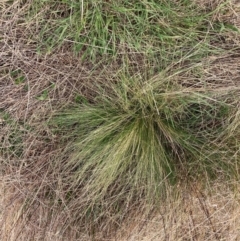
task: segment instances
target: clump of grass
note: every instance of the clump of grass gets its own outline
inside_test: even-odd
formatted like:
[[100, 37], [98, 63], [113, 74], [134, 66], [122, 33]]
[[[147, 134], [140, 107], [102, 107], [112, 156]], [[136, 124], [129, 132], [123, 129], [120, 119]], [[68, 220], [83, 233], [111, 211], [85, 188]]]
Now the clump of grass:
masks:
[[118, 82], [110, 84], [107, 88], [98, 87], [97, 96], [93, 102], [80, 104], [69, 108], [56, 116], [53, 120], [62, 130], [66, 128], [65, 134], [69, 140], [75, 140], [67, 145], [67, 150], [70, 154], [64, 169], [70, 171], [73, 185], [80, 187], [81, 192], [86, 199], [88, 208], [104, 200], [113, 198], [118, 201], [124, 196], [128, 201], [137, 197], [141, 197], [148, 202], [153, 203], [164, 197], [168, 187], [177, 183], [182, 179], [189, 178], [201, 180], [216, 177], [221, 173], [233, 171], [232, 163], [228, 163], [222, 156], [216, 154], [224, 144], [217, 141], [225, 133], [224, 124], [227, 120], [232, 110], [231, 105], [223, 99], [230, 93], [220, 91], [214, 88], [196, 87], [185, 87], [177, 82], [174, 74], [168, 76], [164, 71], [150, 79], [144, 80], [138, 77], [121, 76]]

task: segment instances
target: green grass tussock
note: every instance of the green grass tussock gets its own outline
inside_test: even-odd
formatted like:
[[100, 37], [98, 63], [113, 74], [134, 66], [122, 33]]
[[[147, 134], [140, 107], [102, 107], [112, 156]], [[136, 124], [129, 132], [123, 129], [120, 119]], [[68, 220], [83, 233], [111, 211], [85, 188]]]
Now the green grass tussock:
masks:
[[124, 192], [126, 196], [133, 197], [140, 196], [152, 202], [163, 198], [169, 185], [178, 183], [180, 179], [188, 177], [200, 181], [214, 177], [218, 177], [220, 172], [224, 173], [233, 171], [232, 164], [217, 155], [226, 143], [221, 143], [217, 140], [225, 135], [225, 124], [232, 110], [231, 104], [222, 100], [231, 94], [225, 91], [221, 93], [214, 88], [208, 89], [203, 88], [185, 87], [176, 83], [174, 76], [166, 76], [163, 72], [146, 81], [139, 78], [131, 78], [121, 75], [116, 83], [109, 85], [107, 91], [99, 87], [95, 101], [91, 103], [80, 104], [57, 115], [53, 120], [60, 130], [66, 129], [65, 136], [75, 141], [69, 143], [67, 150], [72, 152], [65, 168], [74, 172], [73, 179], [76, 185], [82, 186], [84, 192], [93, 203], [103, 199], [111, 193], [117, 194], [116, 189]]

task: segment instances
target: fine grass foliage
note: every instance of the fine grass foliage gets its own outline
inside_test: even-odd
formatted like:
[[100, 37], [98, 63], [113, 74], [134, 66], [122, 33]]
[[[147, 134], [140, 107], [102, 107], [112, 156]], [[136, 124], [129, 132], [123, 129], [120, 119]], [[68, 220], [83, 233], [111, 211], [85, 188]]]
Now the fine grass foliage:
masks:
[[61, 131], [65, 129], [64, 134], [68, 142], [67, 149], [70, 156], [65, 166], [66, 170], [70, 170], [72, 174], [72, 184], [82, 187], [82, 191], [88, 200], [93, 204], [110, 196], [120, 196], [122, 192], [126, 197], [142, 197], [150, 202], [154, 202], [164, 197], [167, 187], [173, 185], [186, 178], [198, 179], [200, 181], [218, 177], [219, 173], [232, 172], [231, 164], [219, 155], [219, 150], [224, 147], [217, 140], [225, 134], [224, 123], [227, 121], [232, 108], [229, 103], [222, 101], [229, 93], [225, 91], [220, 92], [214, 88], [202, 88], [186, 87], [177, 83], [174, 74], [168, 76], [164, 71], [146, 81], [138, 76], [132, 77], [120, 75], [119, 80], [105, 88], [98, 86], [95, 101], [88, 103], [84, 102], [64, 110], [53, 118], [53, 122]]

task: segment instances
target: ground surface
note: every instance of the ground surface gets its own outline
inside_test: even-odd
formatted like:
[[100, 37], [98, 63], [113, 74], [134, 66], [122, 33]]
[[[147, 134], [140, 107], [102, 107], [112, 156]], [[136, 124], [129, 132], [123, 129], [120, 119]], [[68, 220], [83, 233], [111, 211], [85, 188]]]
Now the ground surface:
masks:
[[[73, 213], [68, 211], [68, 206], [61, 210], [57, 209], [58, 203], [57, 199], [47, 201], [42, 198], [50, 189], [54, 191], [59, 200], [63, 200], [64, 185], [58, 177], [57, 169], [61, 167], [51, 165], [52, 160], [57, 159], [62, 150], [57, 135], [54, 135], [45, 122], [59, 107], [76, 100], [77, 92], [89, 97], [92, 79], [98, 79], [99, 83], [105, 82], [105, 77], [109, 72], [118, 69], [119, 62], [114, 62], [107, 66], [100, 64], [96, 65], [80, 60], [80, 56], [73, 54], [68, 41], [58, 49], [49, 53], [39, 54], [36, 43], [29, 36], [35, 33], [27, 22], [22, 21], [24, 9], [19, 9], [17, 3], [10, 8], [7, 1], [0, 1], [0, 140], [1, 144], [0, 160], [1, 164], [0, 171], [0, 237], [1, 241], [24, 240], [44, 240], [48, 241], [73, 240], [121, 240], [125, 241], [136, 240], [154, 241], [159, 240], [212, 240], [240, 240], [240, 205], [239, 201], [240, 183], [235, 180], [232, 190], [219, 179], [209, 193], [209, 187], [204, 192], [194, 184], [191, 190], [187, 185], [183, 187], [184, 192], [176, 198], [167, 197], [166, 202], [160, 205], [158, 214], [151, 212], [145, 218], [139, 217], [134, 210], [128, 211], [133, 213], [132, 218], [127, 221], [117, 230], [108, 227], [106, 222], [100, 227], [100, 231], [91, 230], [91, 225], [79, 231], [77, 222], [68, 227], [67, 223], [71, 220]], [[240, 86], [240, 47], [240, 37], [230, 33], [226, 40], [230, 46], [235, 46], [236, 50], [217, 57], [212, 56], [204, 60], [202, 64], [208, 83], [217, 79], [222, 82], [223, 86], [234, 84], [236, 88]], [[224, 16], [240, 27], [240, 7], [238, 2], [230, 4], [233, 10]], [[145, 61], [137, 53], [133, 53], [132, 60], [132, 68], [141, 68]], [[31, 208], [25, 210], [26, 201]], [[8, 11], [11, 11], [11, 18], [7, 18]]]

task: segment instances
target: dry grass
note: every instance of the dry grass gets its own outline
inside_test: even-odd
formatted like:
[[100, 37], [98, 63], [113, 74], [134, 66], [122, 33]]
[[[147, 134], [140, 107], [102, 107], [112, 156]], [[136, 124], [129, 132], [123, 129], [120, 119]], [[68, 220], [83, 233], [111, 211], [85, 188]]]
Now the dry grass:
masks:
[[223, 191], [223, 186], [219, 187], [212, 187], [212, 194], [206, 193], [202, 193], [194, 187], [194, 191], [190, 192], [186, 191], [185, 195], [178, 199], [178, 201], [172, 202], [170, 201], [161, 207], [161, 215], [154, 216], [149, 219], [141, 220], [136, 221], [137, 225], [132, 227], [132, 229], [122, 230], [122, 234], [128, 234], [122, 239], [116, 239], [119, 240], [137, 240], [146, 241], [153, 240], [151, 241], [160, 240], [202, 240], [232, 240], [239, 240], [240, 236], [239, 221], [240, 223], [239, 214], [239, 200], [238, 189], [235, 194], [227, 188]]
[[[80, 95], [91, 99], [92, 83], [96, 80], [100, 83], [104, 83], [106, 75], [112, 75], [114, 80], [114, 74], [122, 63], [117, 60], [110, 65], [106, 66], [101, 61], [97, 64], [87, 63], [79, 60], [79, 56], [73, 55], [68, 42], [57, 50], [44, 55], [38, 54], [37, 46], [35, 42], [29, 38], [31, 24], [26, 22], [21, 23], [25, 9], [18, 7], [21, 1], [17, 1], [10, 7], [7, 0], [0, 2], [0, 137], [0, 148], [8, 151], [0, 154], [0, 189], [0, 240], [5, 241], [22, 240], [26, 241], [35, 240], [57, 241], [64, 240], [72, 241], [97, 240], [120, 240], [124, 241], [137, 240], [183, 240], [240, 240], [240, 229], [239, 182], [235, 181], [234, 185], [224, 185], [219, 178], [212, 187], [201, 188], [196, 184], [192, 184], [190, 190], [188, 185], [181, 184], [182, 193], [174, 196], [167, 195], [166, 202], [148, 212], [147, 216], [142, 216], [143, 210], [137, 210], [139, 200], [123, 212], [123, 216], [118, 219], [123, 222], [111, 225], [111, 213], [105, 215], [110, 221], [105, 221], [97, 227], [89, 223], [77, 223], [74, 211], [79, 203], [77, 199], [68, 207], [65, 193], [67, 188], [60, 163], [56, 162], [63, 150], [61, 141], [57, 135], [53, 134], [45, 122], [59, 107], [76, 101], [76, 97]], [[226, 33], [227, 37], [225, 43], [227, 51], [221, 56], [212, 56], [203, 60], [201, 67], [204, 74], [203, 78], [210, 84], [216, 80], [224, 88], [230, 86], [240, 88], [240, 38], [238, 34]], [[236, 26], [240, 26], [240, 7], [238, 2], [229, 1], [229, 11], [224, 14], [216, 13], [215, 18], [230, 19]], [[141, 54], [135, 53], [128, 60], [132, 71], [141, 71], [141, 66], [148, 64]], [[238, 121], [240, 117], [238, 110], [230, 127], [232, 131], [239, 132]], [[214, 8], [223, 1], [201, 1], [203, 10], [206, 6]], [[181, 76], [181, 81], [187, 85], [190, 75], [193, 79], [194, 72]], [[132, 213], [133, 219], [123, 219], [128, 212]], [[236, 157], [239, 158], [239, 143], [237, 143]], [[11, 18], [6, 16], [11, 11]], [[240, 102], [235, 104], [240, 107]], [[137, 211], [139, 215], [135, 216]]]
[[[232, 190], [222, 185], [220, 186], [211, 187], [211, 194], [207, 192], [203, 193], [194, 186], [194, 190], [185, 190], [184, 195], [178, 196], [175, 200], [171, 197], [166, 200], [166, 203], [162, 203], [158, 209], [158, 215], [154, 212], [150, 212], [148, 216], [142, 217], [135, 214], [134, 210], [132, 210], [133, 217], [120, 227], [117, 233], [113, 232], [106, 236], [106, 231], [103, 226], [100, 233], [95, 233], [95, 240], [115, 240], [128, 241], [137, 240], [141, 241], [156, 240], [167, 240], [171, 241], [176, 240], [196, 240], [200, 241], [207, 240], [216, 240], [237, 241], [240, 237], [240, 231], [239, 227], [240, 223], [239, 213], [240, 209], [239, 202], [239, 189]], [[50, 241], [67, 240], [71, 241], [76, 240], [83, 241], [92, 240], [93, 235], [89, 235], [85, 232], [78, 233], [78, 226], [72, 225], [71, 229], [64, 235], [61, 227], [64, 226], [64, 222], [70, 219], [67, 211], [55, 212], [52, 206], [52, 210], [40, 203], [32, 205], [32, 210], [27, 213], [21, 212], [23, 207], [21, 202], [26, 199], [22, 193], [22, 199], [18, 191], [12, 189], [10, 193], [4, 189], [1, 190], [5, 190], [1, 197], [2, 214], [1, 217], [1, 240], [46, 240]], [[5, 184], [8, 188], [10, 186]]]

